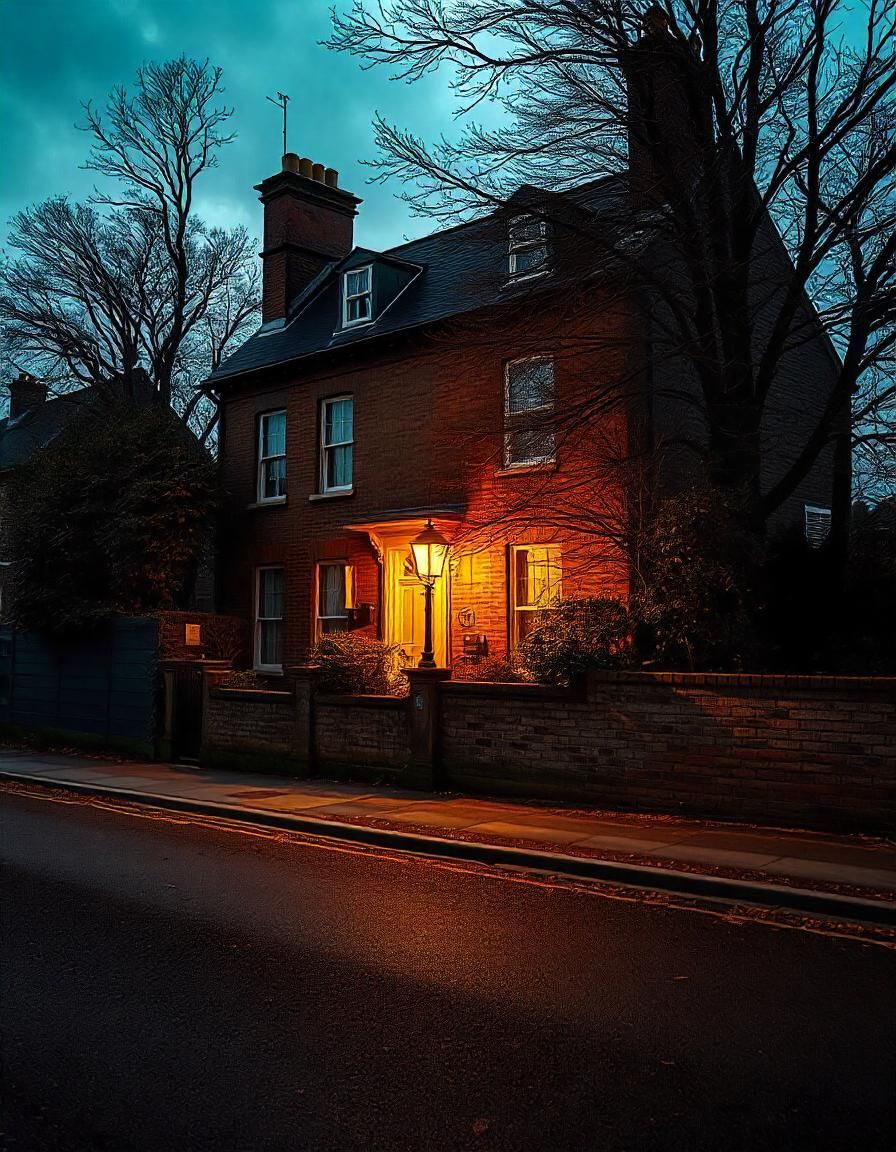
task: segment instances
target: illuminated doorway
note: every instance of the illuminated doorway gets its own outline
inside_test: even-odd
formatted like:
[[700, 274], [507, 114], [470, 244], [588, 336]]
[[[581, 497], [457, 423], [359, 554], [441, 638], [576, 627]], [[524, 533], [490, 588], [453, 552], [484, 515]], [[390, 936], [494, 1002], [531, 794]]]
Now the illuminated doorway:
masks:
[[[384, 637], [387, 642], [399, 645], [406, 653], [409, 664], [417, 665], [423, 646], [424, 622], [424, 589], [415, 572], [409, 542], [387, 547], [385, 555], [384, 625]], [[445, 667], [447, 658], [448, 596], [447, 590], [448, 578], [446, 567], [446, 574], [436, 580], [433, 590], [433, 634], [435, 661], [438, 666]]]

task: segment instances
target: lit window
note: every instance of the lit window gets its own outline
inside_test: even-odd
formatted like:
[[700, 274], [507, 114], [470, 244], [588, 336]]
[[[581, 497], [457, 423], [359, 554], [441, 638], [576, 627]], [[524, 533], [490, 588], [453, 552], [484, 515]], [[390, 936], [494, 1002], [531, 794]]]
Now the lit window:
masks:
[[257, 489], [257, 500], [261, 502], [282, 499], [286, 493], [286, 411], [279, 411], [263, 414], [259, 421]]
[[508, 363], [505, 372], [505, 431], [504, 466], [509, 468], [553, 462], [555, 455], [555, 440], [553, 432], [546, 425], [550, 420], [554, 404], [554, 368], [552, 358], [540, 357]]
[[806, 504], [804, 507], [806, 539], [813, 548], [821, 547], [825, 542], [830, 534], [832, 513], [830, 508], [823, 507]]
[[512, 616], [512, 643], [515, 648], [539, 623], [540, 614], [556, 604], [562, 596], [561, 582], [562, 568], [560, 548], [552, 545], [512, 546], [511, 553]]
[[372, 294], [371, 289], [372, 267], [368, 266], [359, 269], [345, 272], [343, 276], [343, 308], [342, 319], [343, 327], [370, 321], [372, 314]]
[[282, 671], [284, 580], [284, 569], [277, 567], [257, 569], [255, 640], [255, 667], [260, 670], [273, 671]]
[[321, 434], [321, 492], [350, 491], [352, 484], [353, 452], [353, 399], [349, 396], [325, 400], [322, 405]]
[[509, 270], [511, 277], [521, 277], [538, 274], [548, 269], [548, 248], [547, 227], [545, 221], [529, 216], [517, 216], [510, 221], [508, 231]]
[[317, 610], [317, 636], [329, 633], [347, 631], [349, 624], [349, 616], [353, 603], [353, 570], [350, 565], [340, 564], [322, 564], [318, 566]]

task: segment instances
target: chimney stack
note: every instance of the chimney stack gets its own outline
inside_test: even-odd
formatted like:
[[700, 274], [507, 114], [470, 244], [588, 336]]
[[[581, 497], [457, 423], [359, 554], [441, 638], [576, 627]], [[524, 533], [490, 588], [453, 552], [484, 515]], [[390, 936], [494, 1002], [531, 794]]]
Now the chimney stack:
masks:
[[9, 384], [10, 401], [9, 408], [9, 415], [10, 419], [17, 417], [25, 412], [39, 407], [47, 401], [47, 387], [44, 382], [25, 372], [20, 372], [19, 376]]
[[307, 286], [327, 263], [345, 257], [353, 248], [353, 222], [360, 199], [338, 187], [338, 172], [294, 153], [286, 153], [282, 159], [282, 170], [257, 186], [264, 209], [263, 284], [262, 323], [285, 319], [290, 302]]
[[649, 203], [664, 203], [681, 196], [689, 196], [700, 175], [707, 147], [713, 140], [711, 107], [702, 82], [699, 38], [694, 36], [688, 41], [671, 29], [667, 13], [658, 4], [653, 4], [643, 13], [640, 39], [623, 54], [622, 61], [628, 92], [628, 138], [629, 168], [633, 201], [637, 208]]

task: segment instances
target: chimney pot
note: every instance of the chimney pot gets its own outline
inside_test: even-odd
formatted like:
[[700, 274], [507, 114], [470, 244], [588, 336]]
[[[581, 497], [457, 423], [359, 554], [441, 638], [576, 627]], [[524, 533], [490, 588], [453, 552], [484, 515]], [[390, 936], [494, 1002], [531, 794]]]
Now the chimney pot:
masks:
[[312, 175], [314, 180], [320, 182], [324, 182], [325, 166], [321, 163], [313, 163]]
[[303, 156], [299, 161], [299, 174], [307, 178], [312, 178], [313, 165], [311, 159]]
[[338, 171], [333, 168], [325, 168], [324, 181], [328, 187], [337, 188], [338, 186]]
[[282, 170], [297, 173], [299, 170], [300, 160], [297, 154], [293, 153], [285, 153], [282, 158]]

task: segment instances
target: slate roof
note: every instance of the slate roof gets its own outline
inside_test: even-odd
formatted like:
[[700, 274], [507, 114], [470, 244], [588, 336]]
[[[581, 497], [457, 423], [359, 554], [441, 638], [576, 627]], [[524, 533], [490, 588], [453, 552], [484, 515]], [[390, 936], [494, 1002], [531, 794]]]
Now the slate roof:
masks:
[[[342, 261], [328, 264], [291, 305], [286, 326], [258, 330], [214, 372], [209, 381], [217, 384], [239, 375], [429, 324], [511, 298], [514, 292], [532, 291], [529, 286], [508, 284], [506, 271], [504, 211], [375, 253], [357, 248]], [[372, 324], [341, 330], [336, 326], [339, 313], [339, 271], [377, 258], [413, 270], [405, 286]], [[612, 174], [557, 195], [530, 188], [527, 194], [570, 204], [573, 210], [597, 217], [608, 214], [621, 203], [625, 192], [625, 178]]]
[[14, 418], [0, 419], [0, 472], [16, 467], [28, 461], [35, 451], [47, 446], [93, 397], [95, 390], [91, 388], [84, 388], [48, 400]]

